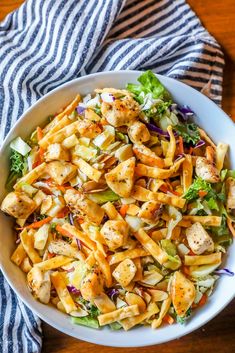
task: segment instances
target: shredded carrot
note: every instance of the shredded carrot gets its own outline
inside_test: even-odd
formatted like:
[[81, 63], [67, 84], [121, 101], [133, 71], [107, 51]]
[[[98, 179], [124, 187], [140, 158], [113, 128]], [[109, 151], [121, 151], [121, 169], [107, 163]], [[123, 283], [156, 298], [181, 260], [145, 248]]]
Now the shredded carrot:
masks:
[[166, 314], [163, 319], [163, 322], [167, 323], [171, 325], [174, 323], [174, 318], [168, 314]]
[[166, 185], [160, 185], [162, 186], [158, 189], [161, 191], [165, 193], [169, 192], [177, 196], [180, 196], [180, 194], [176, 191], [169, 189], [168, 189]]
[[184, 149], [183, 140], [182, 136], [179, 136], [179, 152], [180, 154], [184, 154]]
[[44, 159], [44, 152], [45, 152], [43, 148], [41, 147], [40, 146], [39, 152], [39, 156], [42, 162]]
[[66, 237], [73, 238], [73, 235], [69, 232], [63, 228], [59, 225], [56, 226], [56, 231], [57, 231], [62, 235]]
[[203, 294], [203, 295], [198, 304], [198, 307], [200, 307], [204, 305], [207, 301], [208, 298], [206, 294]]
[[41, 128], [39, 127], [37, 127], [37, 140], [40, 141], [43, 137], [43, 132]]
[[232, 223], [231, 219], [227, 218], [227, 224], [233, 236], [234, 238], [235, 236], [235, 230]]
[[39, 221], [33, 223], [27, 226], [22, 228], [22, 229], [26, 228], [27, 229], [35, 229], [39, 228], [45, 224], [49, 223], [52, 219], [52, 217], [48, 217], [46, 218], [45, 218]]
[[69, 210], [67, 206], [66, 206], [60, 211], [59, 211], [56, 217], [59, 218], [63, 218], [67, 216], [69, 212]]
[[194, 150], [194, 149], [195, 148], [191, 147], [190, 146], [189, 153], [191, 156], [192, 154]]
[[48, 259], [50, 259], [56, 256], [54, 255], [56, 254], [48, 252], [48, 256], [47, 254]]
[[205, 196], [206, 196], [208, 192], [204, 190], [199, 190], [198, 194], [200, 198], [201, 196], [201, 198]]
[[191, 274], [190, 273], [188, 266], [183, 266], [182, 269], [183, 272], [187, 275]]
[[123, 218], [124, 216], [125, 218], [129, 205], [125, 204], [123, 204], [120, 209], [119, 212]]
[[84, 223], [84, 219], [80, 217], [78, 217], [77, 216], [76, 221], [80, 224]]

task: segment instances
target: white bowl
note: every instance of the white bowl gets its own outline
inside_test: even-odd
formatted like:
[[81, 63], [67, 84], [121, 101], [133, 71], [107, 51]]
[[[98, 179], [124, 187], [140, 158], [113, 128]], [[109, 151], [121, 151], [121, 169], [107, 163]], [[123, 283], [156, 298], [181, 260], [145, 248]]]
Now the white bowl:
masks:
[[[0, 257], [1, 268], [7, 280], [15, 292], [29, 308], [33, 310], [41, 319], [62, 332], [82, 340], [102, 345], [120, 347], [134, 347], [158, 344], [172, 340], [189, 333], [203, 325], [215, 316], [233, 299], [235, 292], [235, 277], [224, 276], [220, 278], [213, 294], [206, 305], [195, 312], [185, 326], [177, 324], [167, 326], [154, 330], [148, 327], [139, 327], [127, 332], [121, 331], [112, 331], [108, 329], [97, 330], [75, 325], [71, 323], [70, 317], [49, 306], [44, 305], [35, 300], [30, 293], [26, 284], [25, 275], [9, 260], [15, 246], [12, 228], [12, 220], [1, 212], [0, 217], [0, 242], [1, 246]], [[34, 128], [44, 122], [47, 116], [54, 113], [70, 102], [79, 91], [82, 95], [92, 92], [95, 88], [107, 87], [124, 88], [127, 82], [135, 83], [141, 72], [135, 71], [121, 71], [117, 72], [107, 72], [94, 74], [74, 80], [63, 85], [49, 93], [41, 99], [23, 114], [5, 140], [0, 153], [0, 163], [1, 167], [0, 180], [0, 189], [1, 201], [6, 192], [4, 186], [9, 170], [9, 142], [17, 136], [27, 137]], [[160, 80], [171, 93], [177, 103], [189, 105], [197, 116], [196, 122], [207, 131], [215, 142], [224, 141], [230, 145], [230, 151], [231, 167], [235, 168], [235, 125], [222, 110], [206, 97], [190, 87], [178, 81], [162, 76], [158, 76]], [[225, 261], [226, 267], [235, 272], [235, 242], [229, 249]]]

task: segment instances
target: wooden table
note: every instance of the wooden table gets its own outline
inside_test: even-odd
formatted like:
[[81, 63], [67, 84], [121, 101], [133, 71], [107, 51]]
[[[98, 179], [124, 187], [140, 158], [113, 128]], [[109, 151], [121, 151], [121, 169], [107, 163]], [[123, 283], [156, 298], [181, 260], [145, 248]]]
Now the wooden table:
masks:
[[[100, 347], [74, 339], [58, 331], [44, 323], [43, 326], [44, 336], [42, 353], [87, 353], [94, 352], [98, 350], [104, 353], [136, 353], [137, 351], [141, 353], [153, 353], [157, 352], [172, 353], [230, 353], [235, 352], [235, 337], [234, 333], [235, 321], [235, 301], [233, 301], [222, 313], [202, 328], [182, 338], [162, 345], [143, 348], [121, 349], [106, 347]], [[225, 54], [226, 65], [224, 75], [223, 108], [235, 121], [235, 39], [235, 4], [234, 0], [188, 0], [188, 2], [201, 19], [203, 23], [210, 33], [218, 40], [222, 47]], [[8, 13], [18, 7], [24, 0], [0, 0], [0, 20]]]

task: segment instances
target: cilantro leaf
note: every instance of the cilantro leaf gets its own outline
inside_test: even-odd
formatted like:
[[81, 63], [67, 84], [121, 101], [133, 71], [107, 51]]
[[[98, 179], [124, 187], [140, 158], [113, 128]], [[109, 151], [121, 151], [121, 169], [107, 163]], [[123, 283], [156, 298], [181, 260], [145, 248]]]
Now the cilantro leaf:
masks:
[[182, 136], [184, 142], [190, 144], [196, 145], [199, 141], [200, 139], [200, 134], [197, 125], [194, 123], [186, 123], [184, 124], [179, 124], [174, 127], [174, 129], [178, 134], [178, 135]]

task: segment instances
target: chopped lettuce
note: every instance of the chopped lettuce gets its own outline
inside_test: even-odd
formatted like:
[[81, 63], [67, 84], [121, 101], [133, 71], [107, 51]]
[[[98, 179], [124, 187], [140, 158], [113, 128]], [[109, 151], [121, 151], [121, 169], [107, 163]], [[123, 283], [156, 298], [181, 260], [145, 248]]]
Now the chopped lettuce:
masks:
[[182, 136], [184, 142], [190, 144], [196, 145], [199, 142], [200, 138], [200, 134], [197, 125], [194, 123], [185, 123], [183, 124], [179, 124], [174, 127], [174, 129], [178, 134], [178, 135]]
[[134, 94], [136, 100], [141, 104], [143, 104], [145, 95], [149, 93], [151, 93], [154, 99], [158, 99], [169, 100], [170, 96], [169, 92], [164, 87], [159, 80], [151, 70], [149, 70], [140, 75], [139, 79], [138, 77], [138, 82], [140, 82], [140, 85], [136, 84], [127, 84], [127, 90], [128, 90]]
[[233, 170], [223, 169], [220, 174], [221, 180], [222, 181], [223, 181], [227, 178], [230, 177], [235, 178], [235, 170]]
[[90, 316], [85, 316], [87, 317], [72, 317], [72, 323], [80, 325], [87, 326], [93, 328], [98, 329], [100, 328], [98, 320]]
[[184, 317], [179, 317], [181, 316], [176, 315], [176, 319], [177, 323], [181, 323], [179, 324], [183, 325], [185, 324], [187, 319], [191, 316], [192, 310], [193, 309], [189, 308]]
[[114, 322], [110, 324], [109, 325], [111, 329], [111, 330], [115, 331], [121, 329], [122, 327], [122, 325], [121, 324], [117, 322]]
[[13, 186], [18, 178], [22, 177], [24, 174], [27, 168], [27, 156], [24, 157], [23, 155], [16, 151], [17, 150], [12, 149], [11, 151], [10, 160], [10, 173], [6, 182], [6, 186], [7, 190], [11, 190]]
[[211, 210], [215, 210], [219, 211], [219, 208], [217, 203], [215, 199], [211, 197], [211, 199], [210, 197], [207, 201], [207, 204], [210, 209]]
[[26, 142], [25, 143], [21, 137], [17, 137], [17, 138], [13, 140], [10, 144], [10, 148], [13, 150], [14, 150], [23, 156], [25, 156], [30, 152], [31, 148]]
[[161, 241], [161, 245], [164, 250], [171, 256], [175, 256], [177, 254], [176, 247], [174, 243], [172, 243], [170, 239], [162, 239]]
[[183, 196], [186, 200], [191, 201], [189, 200], [194, 200], [200, 197], [199, 196], [198, 192], [202, 190], [207, 192], [207, 194], [205, 197], [206, 200], [213, 198], [216, 198], [216, 194], [214, 190], [212, 188], [211, 184], [207, 182], [199, 177], [195, 179], [193, 183], [186, 192]]
[[110, 189], [107, 190], [99, 192], [95, 192], [95, 193], [88, 194], [89, 199], [97, 203], [98, 204], [103, 204], [109, 201], [112, 202], [112, 201], [116, 201], [120, 199], [119, 195], [118, 195], [115, 193]]

